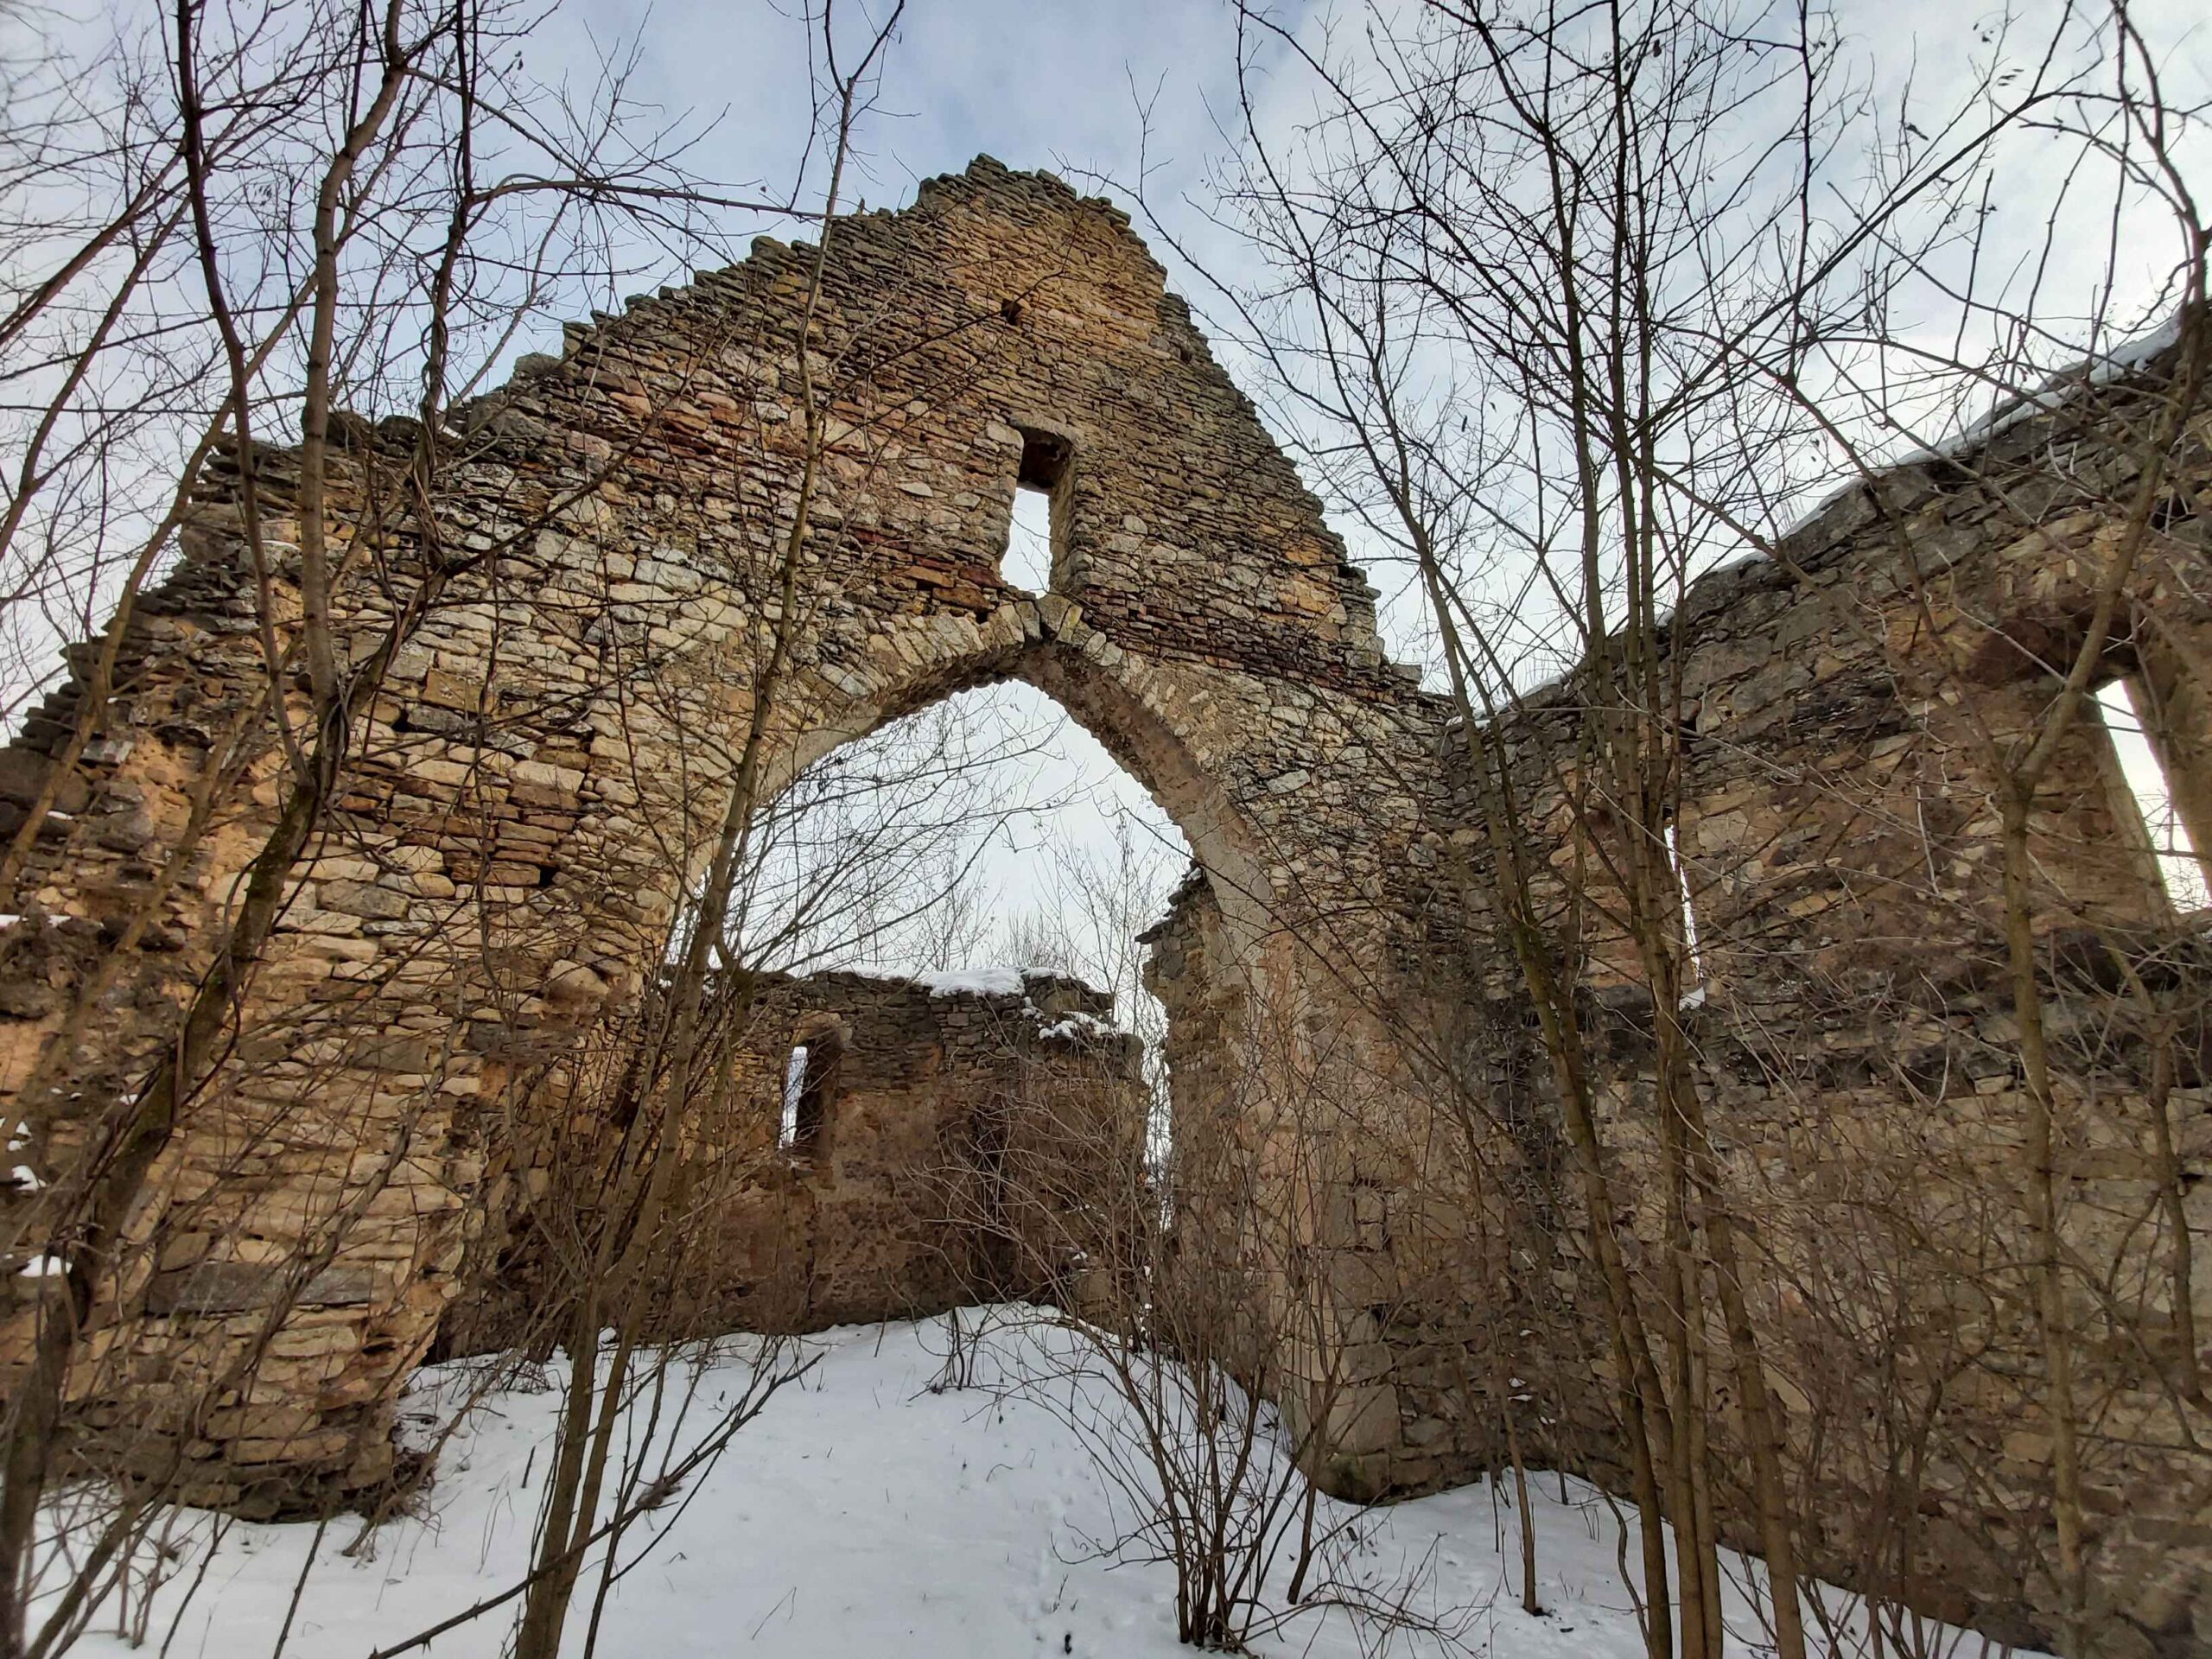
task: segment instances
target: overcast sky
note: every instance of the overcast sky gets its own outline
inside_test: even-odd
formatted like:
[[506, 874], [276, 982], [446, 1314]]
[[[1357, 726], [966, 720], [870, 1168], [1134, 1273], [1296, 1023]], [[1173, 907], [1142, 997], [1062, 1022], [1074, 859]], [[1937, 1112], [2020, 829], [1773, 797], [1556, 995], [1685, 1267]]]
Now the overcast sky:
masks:
[[[1173, 186], [1215, 141], [1205, 104], [1210, 89], [1217, 99], [1233, 79], [1233, 14], [1214, 0], [912, 0], [888, 60], [879, 110], [862, 132], [858, 178], [849, 188], [873, 207], [905, 206], [920, 179], [963, 168], [976, 154], [990, 153], [1012, 167], [1133, 175], [1141, 129], [1133, 88], [1154, 104], [1155, 160], [1173, 166], [1159, 181]], [[787, 188], [807, 133], [806, 31], [791, 10], [760, 0], [585, 0], [563, 7], [543, 48], [557, 60], [588, 62], [594, 42], [635, 40], [641, 48], [636, 88], [667, 110], [715, 120], [714, 131], [694, 157], [698, 170], [728, 183]], [[840, 16], [866, 15], [844, 0]]]

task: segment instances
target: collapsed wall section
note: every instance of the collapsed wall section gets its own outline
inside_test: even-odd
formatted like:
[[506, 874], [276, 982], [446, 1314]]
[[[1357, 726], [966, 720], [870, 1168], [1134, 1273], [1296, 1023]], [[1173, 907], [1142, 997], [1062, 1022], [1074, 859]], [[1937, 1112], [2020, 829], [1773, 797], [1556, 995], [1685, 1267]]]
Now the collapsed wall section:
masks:
[[[765, 977], [732, 1045], [727, 1098], [687, 1127], [677, 1187], [691, 1234], [652, 1325], [656, 1338], [804, 1332], [846, 1324], [919, 1319], [975, 1303], [1071, 1298], [1079, 1266], [1072, 1235], [1006, 1202], [1001, 1173], [1024, 1146], [1056, 1137], [1055, 1169], [1072, 1185], [1099, 1193], [1141, 1186], [1149, 1099], [1139, 1039], [1114, 1026], [1112, 995], [1050, 973], [1001, 969], [928, 982], [844, 973]], [[447, 1313], [438, 1351], [453, 1355], [542, 1344], [551, 1334], [534, 1322], [539, 1309], [561, 1305], [558, 1252], [548, 1233], [566, 1230], [558, 1195], [575, 1187], [575, 1144], [524, 1133], [494, 1155], [487, 1206], [499, 1243]], [[555, 1116], [550, 1101], [529, 1115], [542, 1124]], [[593, 1161], [606, 1164], [614, 1149], [602, 1141]]]

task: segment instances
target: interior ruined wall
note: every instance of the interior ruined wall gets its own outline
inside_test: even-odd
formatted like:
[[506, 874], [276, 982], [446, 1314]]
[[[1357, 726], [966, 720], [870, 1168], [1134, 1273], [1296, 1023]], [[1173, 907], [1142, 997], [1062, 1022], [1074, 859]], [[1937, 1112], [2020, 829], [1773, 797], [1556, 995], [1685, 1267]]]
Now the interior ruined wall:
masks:
[[[239, 1046], [192, 1101], [133, 1219], [69, 1378], [76, 1419], [212, 1501], [308, 1503], [382, 1478], [391, 1405], [496, 1229], [485, 1185], [503, 1127], [568, 1048], [656, 972], [683, 878], [713, 840], [730, 760], [745, 728], [805, 456], [796, 372], [814, 251], [763, 240], [750, 259], [569, 331], [565, 351], [454, 418], [424, 522], [404, 488], [417, 437], [405, 422], [345, 425], [326, 527], [353, 574], [339, 597], [340, 655], [361, 664], [392, 625], [434, 543], [454, 574], [402, 639], [355, 720], [344, 780], [245, 999]], [[1226, 918], [1231, 971], [1265, 988], [1291, 1044], [1325, 1039], [1345, 1068], [1395, 1076], [1387, 1022], [1346, 986], [1381, 981], [1433, 771], [1435, 709], [1376, 646], [1371, 593], [1118, 209], [986, 160], [923, 187], [912, 209], [837, 220], [804, 348], [826, 413], [790, 662], [766, 734], [774, 782], [842, 741], [968, 686], [1020, 677], [1060, 701], [1153, 792], [1197, 850]], [[29, 1125], [19, 1157], [46, 1178], [64, 1170], [169, 1039], [291, 785], [270, 714], [238, 457], [200, 478], [177, 568], [131, 617], [95, 739], [62, 790], [0, 931], [0, 1095]], [[1053, 592], [1022, 595], [998, 576], [1015, 486], [1039, 444], [1057, 452]], [[282, 643], [296, 614], [296, 455], [263, 449], [253, 465]], [[0, 759], [0, 797], [27, 804], [82, 709], [88, 656]], [[37, 1283], [11, 1274], [0, 1360], [22, 1357]], [[19, 1247], [40, 1249], [38, 1196], [16, 1194]], [[1370, 1138], [1347, 1133], [1331, 1158], [1348, 1173]], [[1361, 1408], [1376, 1422], [1395, 1415], [1381, 1381]]]
[[[1112, 1026], [1113, 996], [1046, 973], [1018, 976], [1020, 988], [828, 974], [764, 978], [734, 1047], [732, 1102], [725, 1113], [687, 1125], [675, 1206], [695, 1212], [681, 1274], [653, 1336], [811, 1332], [838, 1325], [917, 1319], [978, 1302], [1049, 1297], [1064, 1289], [1071, 1265], [1055, 1257], [1058, 1237], [1038, 1237], [985, 1192], [991, 1164], [1007, 1147], [1077, 1121], [1087, 1129], [1055, 1162], [1090, 1190], [1112, 1190], [1140, 1180], [1148, 1101], [1139, 1040]], [[574, 1149], [522, 1138], [493, 1160], [486, 1207], [503, 1234], [446, 1314], [437, 1352], [454, 1356], [542, 1343], [552, 1334], [532, 1325], [555, 1266], [531, 1221], [532, 1205], [556, 1185], [549, 1161]], [[796, 1043], [835, 1047], [820, 1129], [798, 1147], [779, 1145], [788, 1061]]]

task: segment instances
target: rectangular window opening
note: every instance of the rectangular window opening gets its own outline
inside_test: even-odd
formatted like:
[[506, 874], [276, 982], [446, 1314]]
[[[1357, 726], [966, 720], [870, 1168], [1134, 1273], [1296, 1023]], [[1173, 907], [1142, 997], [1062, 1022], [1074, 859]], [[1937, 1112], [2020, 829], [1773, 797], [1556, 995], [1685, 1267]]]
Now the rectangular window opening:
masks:
[[2176, 911], [2186, 915], [2212, 908], [2212, 887], [2183, 823], [2164, 761], [2153, 741], [2135, 683], [2123, 677], [2106, 682], [2094, 693], [2096, 708], [2109, 736], [2121, 777], [2148, 838], [2164, 893]]
[[781, 1116], [778, 1144], [780, 1149], [790, 1150], [798, 1144], [801, 1108], [808, 1068], [809, 1046], [802, 1044], [794, 1046], [789, 1055], [784, 1080]]
[[1000, 565], [1001, 578], [1011, 586], [1032, 594], [1040, 594], [1052, 590], [1052, 497], [1046, 491], [1025, 484], [1015, 489], [1007, 543]]

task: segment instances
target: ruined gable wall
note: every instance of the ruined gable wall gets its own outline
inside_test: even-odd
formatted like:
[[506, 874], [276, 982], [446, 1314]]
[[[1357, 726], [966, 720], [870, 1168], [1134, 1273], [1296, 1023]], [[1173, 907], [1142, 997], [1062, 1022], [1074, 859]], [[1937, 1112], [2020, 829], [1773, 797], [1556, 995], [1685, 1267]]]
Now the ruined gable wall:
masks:
[[[1177, 969], [1162, 969], [1180, 1091], [1195, 1067], [1256, 1103], [1239, 1131], [1303, 1172], [1283, 1224], [1319, 1255], [1335, 1488], [1369, 1494], [1441, 1484], [1496, 1458], [1501, 1339], [1541, 1332], [1554, 1357], [1529, 1440], [1602, 1471], [1610, 1440], [1586, 1256], [1522, 1011], [1482, 911], [1479, 836], [1443, 858], [1428, 836], [1454, 761], [1435, 709], [1376, 649], [1370, 594], [1118, 212], [982, 161], [904, 212], [838, 221], [811, 333], [799, 337], [811, 251], [764, 242], [751, 259], [583, 327], [453, 433], [432, 515], [419, 523], [402, 487], [411, 434], [355, 427], [334, 483], [332, 534], [356, 559], [344, 620], [356, 653], [386, 626], [434, 547], [470, 561], [400, 649], [357, 723], [344, 791], [254, 986], [238, 1055], [192, 1108], [73, 1384], [91, 1426], [182, 1426], [196, 1493], [239, 1502], [257, 1478], [359, 1487], [381, 1471], [385, 1413], [498, 1227], [499, 1133], [577, 1036], [656, 969], [676, 894], [707, 841], [747, 715], [804, 448], [793, 423], [803, 362], [830, 408], [792, 660], [771, 734], [779, 777], [846, 739], [965, 686], [1020, 677], [1066, 704], [1176, 817], [1205, 867]], [[1751, 566], [1701, 582], [1677, 624], [1697, 709], [1681, 832], [1711, 976], [1698, 1023], [1737, 1174], [1771, 1205], [1758, 1236], [1794, 1433], [1910, 1389], [1838, 1354], [1805, 1308], [1850, 1308], [1915, 1342], [1911, 1383], [1986, 1338], [1997, 1356], [1954, 1395], [1959, 1445], [2017, 1486], [1945, 1489], [1927, 1526], [1928, 1599], [1969, 1615], [2032, 1616], [1981, 1547], [2037, 1466], [2034, 1372], [2017, 1318], [1948, 1306], [1937, 1288], [2013, 1270], [1973, 1255], [2005, 1211], [2019, 1114], [1983, 913], [1991, 833], [1948, 705], [1907, 683], [1917, 626], [1883, 562], [1895, 521], [1951, 582], [1937, 625], [1993, 621], [1974, 681], [1993, 711], [2037, 695], [2018, 664], [2063, 642], [2079, 600], [2062, 471], [2043, 484], [2041, 536], [2012, 537], [1941, 468], [1910, 469], [1838, 505], [1791, 542], [1808, 584]], [[134, 622], [101, 734], [63, 791], [0, 934], [0, 1082], [32, 1117], [28, 1162], [55, 1172], [166, 1039], [289, 785], [270, 721], [235, 459], [204, 478], [181, 564]], [[2099, 1384], [2099, 1532], [2138, 1626], [2172, 1645], [2201, 1605], [2205, 1543], [2191, 1466], [2160, 1440], [2152, 1367], [2114, 1361]], [[2053, 775], [2037, 852], [2088, 923], [2150, 939], [2171, 984], [2196, 984], [2202, 964], [2169, 938], [2094, 747], [2084, 739]], [[2080, 1238], [2144, 1231], [2144, 1076], [2122, 1030], [2098, 1053], [2112, 1124], [2072, 1150]], [[1642, 1159], [1639, 1012], [1615, 941], [1592, 936], [1590, 982], [1624, 1155]], [[996, 574], [1013, 489], [1026, 470], [1056, 496], [1054, 592], [1018, 595]], [[1480, 1152], [1452, 1137], [1465, 1115], [1419, 1099], [1402, 1028], [1414, 1023], [1496, 1128]], [[66, 689], [0, 757], [0, 798], [26, 804], [78, 709]], [[1843, 1239], [1910, 1262], [1896, 1305], [1872, 1309], [1833, 1279]], [[284, 633], [291, 457], [257, 455]], [[2191, 1071], [2167, 1101], [2192, 1176], [2206, 1157], [2201, 1078]], [[2192, 641], [2204, 620], [2178, 555], [2148, 600]], [[2164, 531], [2201, 560], [2201, 490], [2168, 511]], [[1511, 733], [1540, 784], [1542, 734], [1566, 716], [1541, 704]], [[1253, 1032], [1284, 1037], [1281, 1065], [1240, 1072]], [[1555, 797], [1530, 813], [1555, 843], [1567, 832]], [[2108, 997], [2068, 1033], [2087, 1052]], [[1502, 1168], [1482, 1192], [1439, 1173]], [[847, 1241], [889, 1224], [863, 1201]]]
[[[748, 712], [806, 449], [796, 422], [810, 250], [763, 242], [750, 259], [588, 327], [447, 433], [430, 516], [420, 520], [404, 483], [416, 436], [403, 423], [348, 427], [327, 528], [351, 566], [340, 607], [346, 656], [364, 661], [434, 556], [457, 562], [445, 593], [404, 634], [354, 725], [342, 791], [254, 981], [238, 1052], [191, 1106], [72, 1382], [86, 1424], [191, 1449], [192, 1490], [220, 1498], [321, 1470], [342, 1487], [377, 1478], [394, 1392], [429, 1344], [486, 1224], [484, 1179], [497, 1135], [578, 1033], [655, 972], [681, 879], [709, 843]], [[1162, 801], [1206, 864], [1233, 935], [1231, 971], [1266, 978], [1294, 1022], [1367, 1021], [1363, 1065], [1390, 1065], [1381, 1023], [1341, 1003], [1343, 976], [1384, 974], [1433, 745], [1434, 712], [1375, 648], [1370, 594], [1116, 210], [988, 162], [925, 188], [912, 209], [837, 221], [804, 351], [827, 416], [786, 679], [767, 736], [776, 781], [838, 742], [965, 686], [1020, 676], [1062, 701]], [[0, 953], [0, 1080], [31, 1117], [27, 1162], [59, 1172], [168, 1038], [290, 785], [270, 717], [235, 457], [203, 477], [180, 567], [135, 619], [104, 721], [16, 894]], [[1060, 443], [1055, 593], [1019, 596], [995, 572], [1022, 457], [1040, 435]], [[290, 455], [255, 456], [283, 644], [293, 611]], [[0, 761], [0, 793], [26, 800], [73, 716], [81, 683], [61, 692]], [[38, 1204], [15, 1199], [34, 1249]]]

